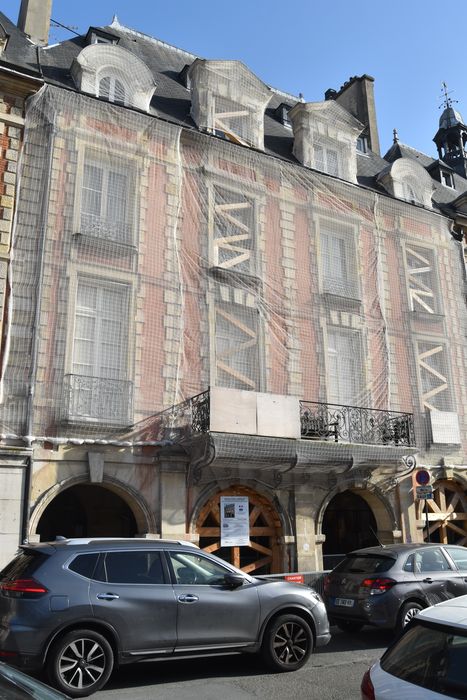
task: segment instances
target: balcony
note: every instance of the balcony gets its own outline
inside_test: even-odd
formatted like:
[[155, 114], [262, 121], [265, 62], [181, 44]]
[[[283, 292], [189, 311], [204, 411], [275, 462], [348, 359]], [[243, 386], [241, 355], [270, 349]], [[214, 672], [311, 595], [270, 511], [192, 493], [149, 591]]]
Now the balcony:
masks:
[[[342, 443], [404, 447], [415, 447], [413, 414], [350, 406], [297, 400], [292, 397], [278, 397], [274, 395], [214, 388], [199, 394], [158, 414], [159, 428], [159, 439], [173, 439], [182, 434], [191, 435], [210, 432], [219, 432], [289, 438], [293, 437], [309, 440], [320, 440]], [[295, 430], [293, 424], [300, 420], [300, 430]]]
[[128, 381], [72, 374], [64, 376], [64, 403], [63, 420], [68, 423], [93, 424], [122, 427], [131, 424], [133, 412], [133, 383]]
[[204, 464], [216, 467], [273, 471], [279, 480], [278, 473], [343, 473], [353, 468], [372, 469], [383, 467], [397, 472], [402, 460], [416, 453], [415, 439], [412, 414], [340, 405], [301, 401], [297, 397], [214, 387], [152, 416], [151, 427], [152, 439], [169, 442], [177, 450], [181, 444], [189, 456], [197, 479]]
[[413, 414], [351, 406], [305, 401], [300, 401], [300, 412], [301, 434], [302, 439], [327, 440], [338, 442], [401, 447], [405, 446], [410, 447], [415, 446], [415, 440], [413, 420]]

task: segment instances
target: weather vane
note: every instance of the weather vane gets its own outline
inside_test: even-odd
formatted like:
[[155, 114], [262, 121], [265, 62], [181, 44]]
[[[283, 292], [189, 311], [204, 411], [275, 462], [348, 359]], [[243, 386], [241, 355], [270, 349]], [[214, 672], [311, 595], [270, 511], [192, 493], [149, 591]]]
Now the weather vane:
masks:
[[452, 91], [448, 91], [447, 83], [444, 80], [442, 83], [442, 92], [443, 92], [442, 96], [441, 96], [443, 100], [439, 106], [440, 110], [442, 107], [447, 108], [448, 108], [452, 107], [453, 103], [457, 103], [459, 101], [457, 100], [453, 100], [450, 96], [450, 95]]

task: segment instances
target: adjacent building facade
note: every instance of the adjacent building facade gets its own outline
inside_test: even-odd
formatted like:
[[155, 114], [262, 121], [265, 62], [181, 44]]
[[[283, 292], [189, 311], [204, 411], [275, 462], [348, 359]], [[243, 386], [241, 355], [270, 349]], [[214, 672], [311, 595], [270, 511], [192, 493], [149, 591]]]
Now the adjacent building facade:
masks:
[[[467, 544], [466, 457], [466, 310], [463, 210], [467, 180], [443, 152], [436, 161], [396, 141], [384, 159], [380, 155], [371, 77], [354, 77], [338, 91], [329, 90], [323, 102], [308, 103], [268, 87], [241, 62], [204, 60], [114, 22], [108, 28], [91, 27], [86, 35], [36, 52], [43, 85], [27, 102], [8, 289], [11, 301], [4, 315], [1, 418], [3, 459], [27, 452], [30, 478], [17, 514], [23, 525], [10, 539], [7, 559], [20, 539], [108, 535], [189, 538], [252, 573], [322, 569], [347, 550], [372, 543], [432, 539]], [[250, 546], [226, 546], [222, 537], [221, 496], [248, 498]], [[435, 490], [427, 515], [414, 493], [412, 479], [415, 466], [429, 469]], [[462, 132], [462, 119], [447, 102], [437, 137], [441, 148], [450, 148], [444, 127]]]

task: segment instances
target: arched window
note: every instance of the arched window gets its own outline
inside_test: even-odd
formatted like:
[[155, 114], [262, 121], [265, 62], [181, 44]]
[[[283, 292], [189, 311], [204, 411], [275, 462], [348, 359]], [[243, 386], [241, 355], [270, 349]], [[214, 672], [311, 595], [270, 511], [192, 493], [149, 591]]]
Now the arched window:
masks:
[[143, 61], [124, 48], [107, 43], [95, 43], [86, 46], [74, 60], [71, 69], [72, 76], [78, 89], [82, 92], [97, 96], [116, 104], [135, 107], [146, 112], [150, 110], [151, 100], [156, 87], [152, 73]]
[[119, 104], [126, 104], [127, 96], [123, 82], [114, 76], [104, 76], [99, 81], [98, 96]]

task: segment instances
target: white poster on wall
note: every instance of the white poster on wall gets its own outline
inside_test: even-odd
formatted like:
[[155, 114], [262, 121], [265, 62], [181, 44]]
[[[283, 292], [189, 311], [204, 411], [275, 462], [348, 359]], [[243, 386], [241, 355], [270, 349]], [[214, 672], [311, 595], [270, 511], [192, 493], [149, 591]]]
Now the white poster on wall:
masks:
[[221, 496], [220, 502], [221, 518], [221, 546], [249, 546], [250, 542], [249, 523], [249, 504], [248, 497], [226, 496]]

